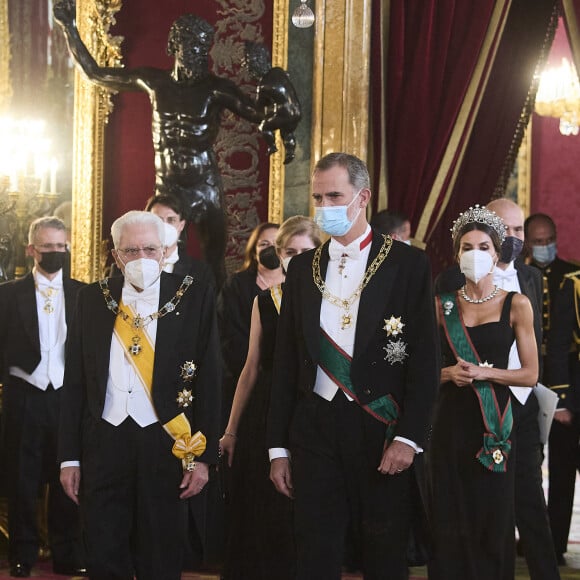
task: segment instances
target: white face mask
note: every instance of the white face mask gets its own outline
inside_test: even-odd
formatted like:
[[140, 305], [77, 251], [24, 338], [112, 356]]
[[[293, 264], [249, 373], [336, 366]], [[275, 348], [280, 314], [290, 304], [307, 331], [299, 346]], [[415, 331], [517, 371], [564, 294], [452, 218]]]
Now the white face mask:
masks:
[[170, 247], [174, 245], [178, 240], [178, 235], [177, 229], [168, 223], [164, 223], [165, 229], [165, 246]]
[[142, 289], [146, 289], [155, 283], [161, 274], [161, 261], [159, 262], [150, 258], [140, 258], [125, 264], [124, 275], [127, 281], [137, 288]]
[[494, 265], [492, 256], [487, 252], [475, 249], [462, 253], [460, 260], [460, 269], [467, 279], [477, 284], [480, 280], [493, 271]]
[[281, 261], [284, 272], [287, 272], [290, 261], [292, 258], [292, 256], [287, 256], [289, 257], [282, 258]]

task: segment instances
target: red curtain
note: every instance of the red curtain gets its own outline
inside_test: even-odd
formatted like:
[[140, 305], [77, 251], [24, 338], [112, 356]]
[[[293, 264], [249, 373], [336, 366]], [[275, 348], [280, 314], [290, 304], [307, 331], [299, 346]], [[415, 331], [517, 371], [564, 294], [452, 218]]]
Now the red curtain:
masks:
[[[390, 4], [377, 0], [374, 4], [372, 103], [372, 119], [383, 119], [373, 123], [372, 161], [375, 192], [386, 184], [386, 207], [405, 211], [410, 217], [415, 235], [419, 242], [425, 242], [436, 273], [448, 262], [451, 252], [448, 229], [458, 213], [473, 203], [486, 203], [491, 197], [505, 164], [532, 80], [534, 70], [552, 17], [554, 0], [538, 0], [532, 3], [526, 0], [465, 2], [460, 0], [392, 0]], [[381, 28], [388, 31], [388, 40], [381, 34]], [[384, 123], [382, 132], [376, 129]]]

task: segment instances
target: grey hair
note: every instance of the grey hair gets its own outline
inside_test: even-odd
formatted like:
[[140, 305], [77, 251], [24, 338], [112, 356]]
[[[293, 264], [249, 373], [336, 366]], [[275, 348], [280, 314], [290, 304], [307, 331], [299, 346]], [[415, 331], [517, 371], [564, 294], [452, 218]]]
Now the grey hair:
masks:
[[144, 211], [133, 210], [126, 213], [114, 221], [111, 227], [111, 235], [113, 239], [113, 244], [115, 249], [118, 249], [118, 247], [123, 229], [127, 226], [132, 225], [151, 225], [156, 227], [159, 238], [162, 245], [165, 245], [165, 227], [163, 221], [156, 215], [152, 213]]
[[59, 218], [55, 216], [46, 216], [35, 219], [31, 224], [29, 228], [28, 235], [28, 244], [34, 244], [37, 234], [40, 229], [50, 228], [62, 231], [66, 233], [66, 227], [64, 222]]
[[365, 189], [370, 189], [370, 178], [366, 164], [356, 156], [346, 153], [338, 152], [327, 154], [318, 161], [315, 166], [314, 173], [318, 171], [325, 171], [337, 166], [345, 168], [348, 174], [350, 183], [356, 190]]

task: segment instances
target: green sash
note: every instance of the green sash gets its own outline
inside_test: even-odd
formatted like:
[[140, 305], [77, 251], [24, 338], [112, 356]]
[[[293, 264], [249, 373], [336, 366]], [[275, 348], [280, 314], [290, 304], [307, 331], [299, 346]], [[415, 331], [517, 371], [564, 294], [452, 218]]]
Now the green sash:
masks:
[[[505, 472], [507, 468], [507, 461], [511, 447], [510, 435], [512, 430], [513, 419], [510, 399], [501, 415], [494, 388], [486, 381], [474, 381], [472, 387], [478, 399], [486, 431], [483, 435], [483, 446], [475, 456], [485, 468], [493, 472], [500, 473]], [[474, 364], [479, 364], [481, 361], [471, 341], [463, 322], [455, 294], [443, 294], [437, 297], [440, 315], [449, 345], [455, 356]]]
[[362, 405], [355, 391], [350, 377], [350, 373], [352, 357], [339, 347], [325, 331], [321, 329], [319, 366], [343, 392], [350, 396], [365, 411], [386, 425], [385, 439], [390, 442], [393, 438], [399, 415], [399, 407], [390, 395], [385, 395], [367, 404]]

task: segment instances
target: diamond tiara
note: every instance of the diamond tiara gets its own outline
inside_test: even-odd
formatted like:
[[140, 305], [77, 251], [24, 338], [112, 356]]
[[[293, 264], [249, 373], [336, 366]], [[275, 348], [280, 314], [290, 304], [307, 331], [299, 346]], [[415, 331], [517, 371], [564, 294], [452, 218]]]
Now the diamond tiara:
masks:
[[477, 203], [474, 207], [470, 207], [467, 211], [460, 213], [459, 217], [454, 221], [451, 229], [453, 241], [466, 224], [475, 222], [485, 224], [493, 229], [498, 235], [501, 244], [505, 240], [506, 234], [506, 227], [502, 219], [494, 212], [485, 208], [485, 206], [479, 206]]

